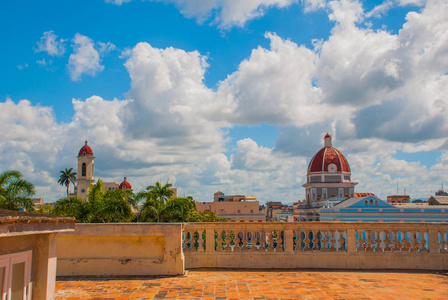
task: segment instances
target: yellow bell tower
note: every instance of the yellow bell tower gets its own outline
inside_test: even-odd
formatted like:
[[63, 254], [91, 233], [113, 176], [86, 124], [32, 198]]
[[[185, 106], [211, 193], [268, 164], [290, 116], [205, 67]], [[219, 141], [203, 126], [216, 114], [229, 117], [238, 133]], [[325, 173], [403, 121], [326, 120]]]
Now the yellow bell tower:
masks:
[[85, 145], [80, 149], [78, 156], [78, 161], [77, 186], [76, 193], [78, 197], [83, 198], [81, 199], [86, 202], [88, 190], [90, 184], [94, 182], [94, 154], [87, 141], [85, 141]]

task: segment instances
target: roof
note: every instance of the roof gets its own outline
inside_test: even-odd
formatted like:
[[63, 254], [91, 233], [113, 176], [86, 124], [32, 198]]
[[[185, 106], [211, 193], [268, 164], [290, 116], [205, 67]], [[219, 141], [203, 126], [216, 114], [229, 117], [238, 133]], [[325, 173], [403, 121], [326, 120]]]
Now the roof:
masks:
[[251, 194], [248, 195], [250, 196], [248, 196], [244, 199], [249, 200], [254, 200], [258, 199]]
[[344, 155], [334, 147], [324, 147], [318, 151], [313, 157], [310, 162], [307, 173], [320, 172], [329, 172], [328, 168], [330, 164], [334, 164], [336, 167], [336, 173], [350, 173], [350, 167], [348, 162]]
[[75, 219], [70, 217], [66, 217], [51, 215], [32, 213], [28, 213], [19, 211], [15, 211], [0, 209], [0, 236], [5, 235], [14, 235], [38, 233], [46, 233], [62, 231], [73, 230], [75, 225]]
[[433, 198], [440, 204], [444, 205], [448, 205], [448, 196], [431, 196], [431, 198], [429, 199]]
[[88, 143], [89, 142], [85, 141], [85, 145], [80, 149], [78, 156], [89, 155], [93, 155], [93, 151], [89, 145], [88, 147]]
[[376, 196], [372, 193], [355, 193], [355, 198], [361, 197], [372, 196]]
[[335, 208], [343, 208], [354, 207], [358, 207], [357, 204], [360, 203], [359, 207], [365, 207], [365, 205], [364, 201], [369, 200], [378, 201], [380, 205], [377, 207], [389, 207], [393, 208], [394, 206], [389, 204], [386, 202], [380, 199], [375, 196], [370, 195], [368, 196], [355, 198], [349, 198], [340, 202], [332, 207]]
[[324, 139], [327, 138], [331, 138], [331, 136], [327, 133], [324, 138]]
[[130, 183], [128, 182], [127, 181], [127, 177], [124, 177], [124, 181], [119, 185], [119, 189], [123, 189], [132, 190], [132, 187]]

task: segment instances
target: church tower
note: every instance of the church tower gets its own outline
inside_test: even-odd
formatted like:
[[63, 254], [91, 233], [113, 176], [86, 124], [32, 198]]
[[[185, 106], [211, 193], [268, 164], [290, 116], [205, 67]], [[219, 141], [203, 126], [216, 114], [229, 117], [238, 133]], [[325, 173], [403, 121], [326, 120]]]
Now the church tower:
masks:
[[88, 190], [90, 184], [94, 182], [94, 155], [92, 150], [89, 145], [88, 147], [88, 143], [89, 142], [85, 141], [85, 145], [80, 149], [78, 156], [78, 161], [77, 186], [76, 193], [78, 197], [83, 198], [81, 199], [86, 202]]

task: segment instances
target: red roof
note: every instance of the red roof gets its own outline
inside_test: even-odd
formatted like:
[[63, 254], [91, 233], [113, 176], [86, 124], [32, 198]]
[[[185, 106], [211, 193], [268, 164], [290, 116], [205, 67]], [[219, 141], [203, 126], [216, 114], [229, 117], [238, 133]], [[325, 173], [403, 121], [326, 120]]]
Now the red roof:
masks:
[[327, 133], [324, 138], [324, 139], [327, 138], [331, 138], [331, 136]]
[[119, 189], [123, 189], [132, 190], [132, 187], [130, 183], [128, 182], [127, 181], [127, 177], [124, 177], [124, 181], [119, 185]]
[[80, 149], [78, 156], [89, 155], [93, 155], [93, 151], [90, 147], [89, 145], [88, 147], [88, 143], [89, 142], [85, 141], [85, 145]]
[[376, 196], [372, 193], [355, 193], [354, 197], [356, 198], [361, 197], [372, 196]]
[[328, 166], [333, 163], [336, 167], [336, 173], [350, 173], [350, 167], [345, 157], [341, 152], [336, 149], [332, 147], [324, 147], [315, 154], [313, 158], [312, 158], [308, 167], [308, 173], [319, 172], [328, 172]]

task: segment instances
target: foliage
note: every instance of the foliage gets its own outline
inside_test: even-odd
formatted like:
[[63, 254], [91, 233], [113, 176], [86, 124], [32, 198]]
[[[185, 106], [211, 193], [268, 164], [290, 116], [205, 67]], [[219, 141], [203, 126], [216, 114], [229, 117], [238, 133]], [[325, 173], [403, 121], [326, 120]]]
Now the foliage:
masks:
[[148, 199], [142, 206], [137, 216], [136, 217], [136, 221], [143, 222], [185, 222], [187, 218], [191, 211], [195, 210], [195, 206], [193, 201], [189, 198], [175, 197], [177, 198], [171, 198], [163, 202], [158, 198]]
[[65, 170], [60, 171], [60, 177], [58, 181], [59, 184], [61, 185], [65, 185], [67, 190], [67, 197], [69, 194], [69, 188], [70, 182], [74, 184], [73, 185], [75, 184], [77, 180], [76, 177], [77, 173], [75, 172], [73, 172], [73, 168], [68, 168], [70, 169], [65, 168]]
[[54, 208], [52, 204], [48, 203], [45, 204], [37, 206], [36, 213], [45, 214], [54, 214]]
[[136, 201], [134, 200], [132, 191], [119, 189], [106, 191], [102, 180], [99, 178], [96, 184], [90, 186], [87, 197], [87, 201], [83, 201], [81, 198], [72, 196], [62, 198], [55, 203], [54, 214], [74, 217], [82, 223], [111, 223], [128, 222], [132, 220], [133, 216], [133, 209], [136, 205]]
[[185, 221], [186, 222], [228, 222], [229, 220], [230, 219], [223, 218], [219, 218], [214, 211], [210, 211], [208, 210], [201, 212], [197, 212], [195, 209], [194, 211], [190, 211], [190, 212]]
[[17, 210], [22, 207], [29, 211], [34, 211], [34, 206], [31, 198], [35, 193], [35, 189], [34, 185], [30, 182], [22, 178], [23, 177], [22, 173], [16, 170], [10, 170], [4, 172], [0, 174], [0, 208], [13, 210]]
[[168, 188], [172, 187], [172, 184], [168, 183], [168, 182], [164, 185], [163, 186], [157, 181], [154, 185], [150, 185], [146, 187], [146, 190], [139, 192], [136, 196], [137, 201], [146, 200], [146, 201], [151, 200], [153, 200], [159, 203], [165, 204], [166, 201], [173, 196], [174, 192]]

